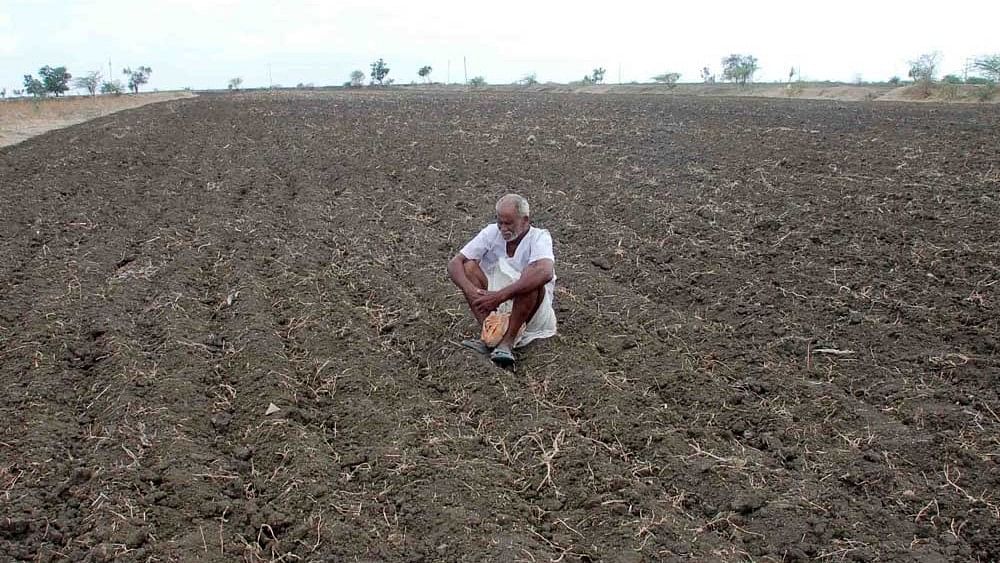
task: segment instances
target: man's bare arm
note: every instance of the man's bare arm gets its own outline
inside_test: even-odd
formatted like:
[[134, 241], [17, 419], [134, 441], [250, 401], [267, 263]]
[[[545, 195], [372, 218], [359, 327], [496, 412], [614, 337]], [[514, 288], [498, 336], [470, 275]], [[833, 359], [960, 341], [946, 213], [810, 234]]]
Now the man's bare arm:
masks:
[[469, 259], [461, 253], [457, 253], [448, 263], [447, 269], [450, 279], [466, 294], [475, 293], [476, 287], [468, 277], [465, 271], [464, 265]]
[[501, 301], [505, 301], [523, 293], [527, 293], [536, 290], [553, 279], [554, 275], [554, 264], [552, 260], [548, 259], [543, 259], [532, 263], [522, 272], [521, 276], [518, 280], [499, 291], [503, 298]]

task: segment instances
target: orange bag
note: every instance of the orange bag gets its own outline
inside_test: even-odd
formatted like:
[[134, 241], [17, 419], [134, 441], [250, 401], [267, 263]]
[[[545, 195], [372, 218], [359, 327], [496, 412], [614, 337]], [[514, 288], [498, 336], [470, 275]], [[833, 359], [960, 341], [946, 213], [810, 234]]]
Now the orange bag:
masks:
[[494, 311], [483, 321], [481, 340], [489, 347], [496, 347], [501, 341], [506, 333], [509, 326], [509, 313], [501, 313]]
[[[485, 319], [482, 329], [481, 339], [488, 347], [492, 348], [497, 346], [501, 342], [509, 327], [510, 313], [502, 313], [494, 311]], [[527, 325], [522, 325], [519, 331], [519, 336], [524, 333]]]

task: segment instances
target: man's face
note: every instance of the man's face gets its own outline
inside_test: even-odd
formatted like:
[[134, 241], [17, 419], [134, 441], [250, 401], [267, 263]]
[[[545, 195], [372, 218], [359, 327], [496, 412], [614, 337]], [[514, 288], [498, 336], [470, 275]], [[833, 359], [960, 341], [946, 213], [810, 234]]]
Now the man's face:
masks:
[[514, 204], [502, 206], [497, 214], [497, 223], [503, 239], [508, 242], [513, 241], [523, 234], [528, 230], [530, 221], [528, 217], [520, 217]]

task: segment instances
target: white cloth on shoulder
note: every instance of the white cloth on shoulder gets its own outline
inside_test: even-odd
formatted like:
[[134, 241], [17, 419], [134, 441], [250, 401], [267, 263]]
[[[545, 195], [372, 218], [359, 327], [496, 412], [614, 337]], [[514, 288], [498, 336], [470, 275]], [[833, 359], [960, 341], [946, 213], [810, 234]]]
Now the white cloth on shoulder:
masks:
[[[514, 347], [519, 348], [535, 340], [554, 336], [557, 332], [557, 325], [555, 313], [553, 306], [553, 292], [550, 284], [545, 287], [543, 302], [539, 306], [535, 314], [526, 324], [524, 330], [515, 342]], [[512, 259], [505, 256], [499, 256], [493, 268], [485, 272], [488, 279], [488, 291], [497, 291], [515, 282], [520, 278], [521, 274], [512, 263]], [[513, 305], [513, 301], [509, 300], [500, 305], [498, 312], [510, 314]]]

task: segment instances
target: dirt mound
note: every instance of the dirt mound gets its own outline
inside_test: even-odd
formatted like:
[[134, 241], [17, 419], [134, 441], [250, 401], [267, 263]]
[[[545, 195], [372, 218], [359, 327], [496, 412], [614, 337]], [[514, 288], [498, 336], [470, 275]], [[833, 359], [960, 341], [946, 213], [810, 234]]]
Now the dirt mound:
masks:
[[[353, 94], [201, 96], [116, 114], [0, 149], [0, 421], [0, 557], [10, 560], [527, 560], [991, 561], [1000, 558], [1000, 421], [998, 183], [997, 113], [984, 107], [614, 95], [404, 94], [391, 92]], [[474, 329], [443, 269], [447, 259], [492, 216], [494, 198], [512, 188], [524, 194], [556, 242], [560, 336], [526, 350], [516, 372], [503, 371], [455, 344]]]
[[898, 101], [952, 103], [995, 103], [1000, 102], [1000, 95], [995, 85], [987, 84], [978, 85], [972, 84], [957, 84], [936, 83], [928, 85], [915, 84], [897, 88], [886, 94], [879, 99], [887, 101]]
[[48, 131], [65, 127], [124, 110], [164, 101], [192, 97], [191, 92], [164, 92], [162, 93], [145, 93], [138, 95], [110, 96], [104, 95], [97, 97], [74, 96], [58, 98], [34, 99], [13, 99], [0, 101], [0, 147], [15, 144]]
[[[697, 84], [690, 83], [678, 84], [673, 87], [660, 84], [613, 84], [581, 85], [550, 83], [529, 86], [511, 85], [491, 85], [480, 88], [479, 91], [518, 93], [579, 94], [631, 94], [679, 96], [742, 97], [782, 98], [791, 99], [868, 102], [877, 101], [959, 103], [997, 103], [1000, 97], [995, 86], [985, 85], [960, 85], [937, 83], [927, 86], [911, 85], [897, 86], [886, 84], [848, 84], [828, 82], [794, 82], [790, 83], [756, 83], [744, 86], [729, 83]], [[456, 85], [414, 85], [401, 87], [408, 91], [429, 92], [451, 92], [468, 91], [467, 87]]]

